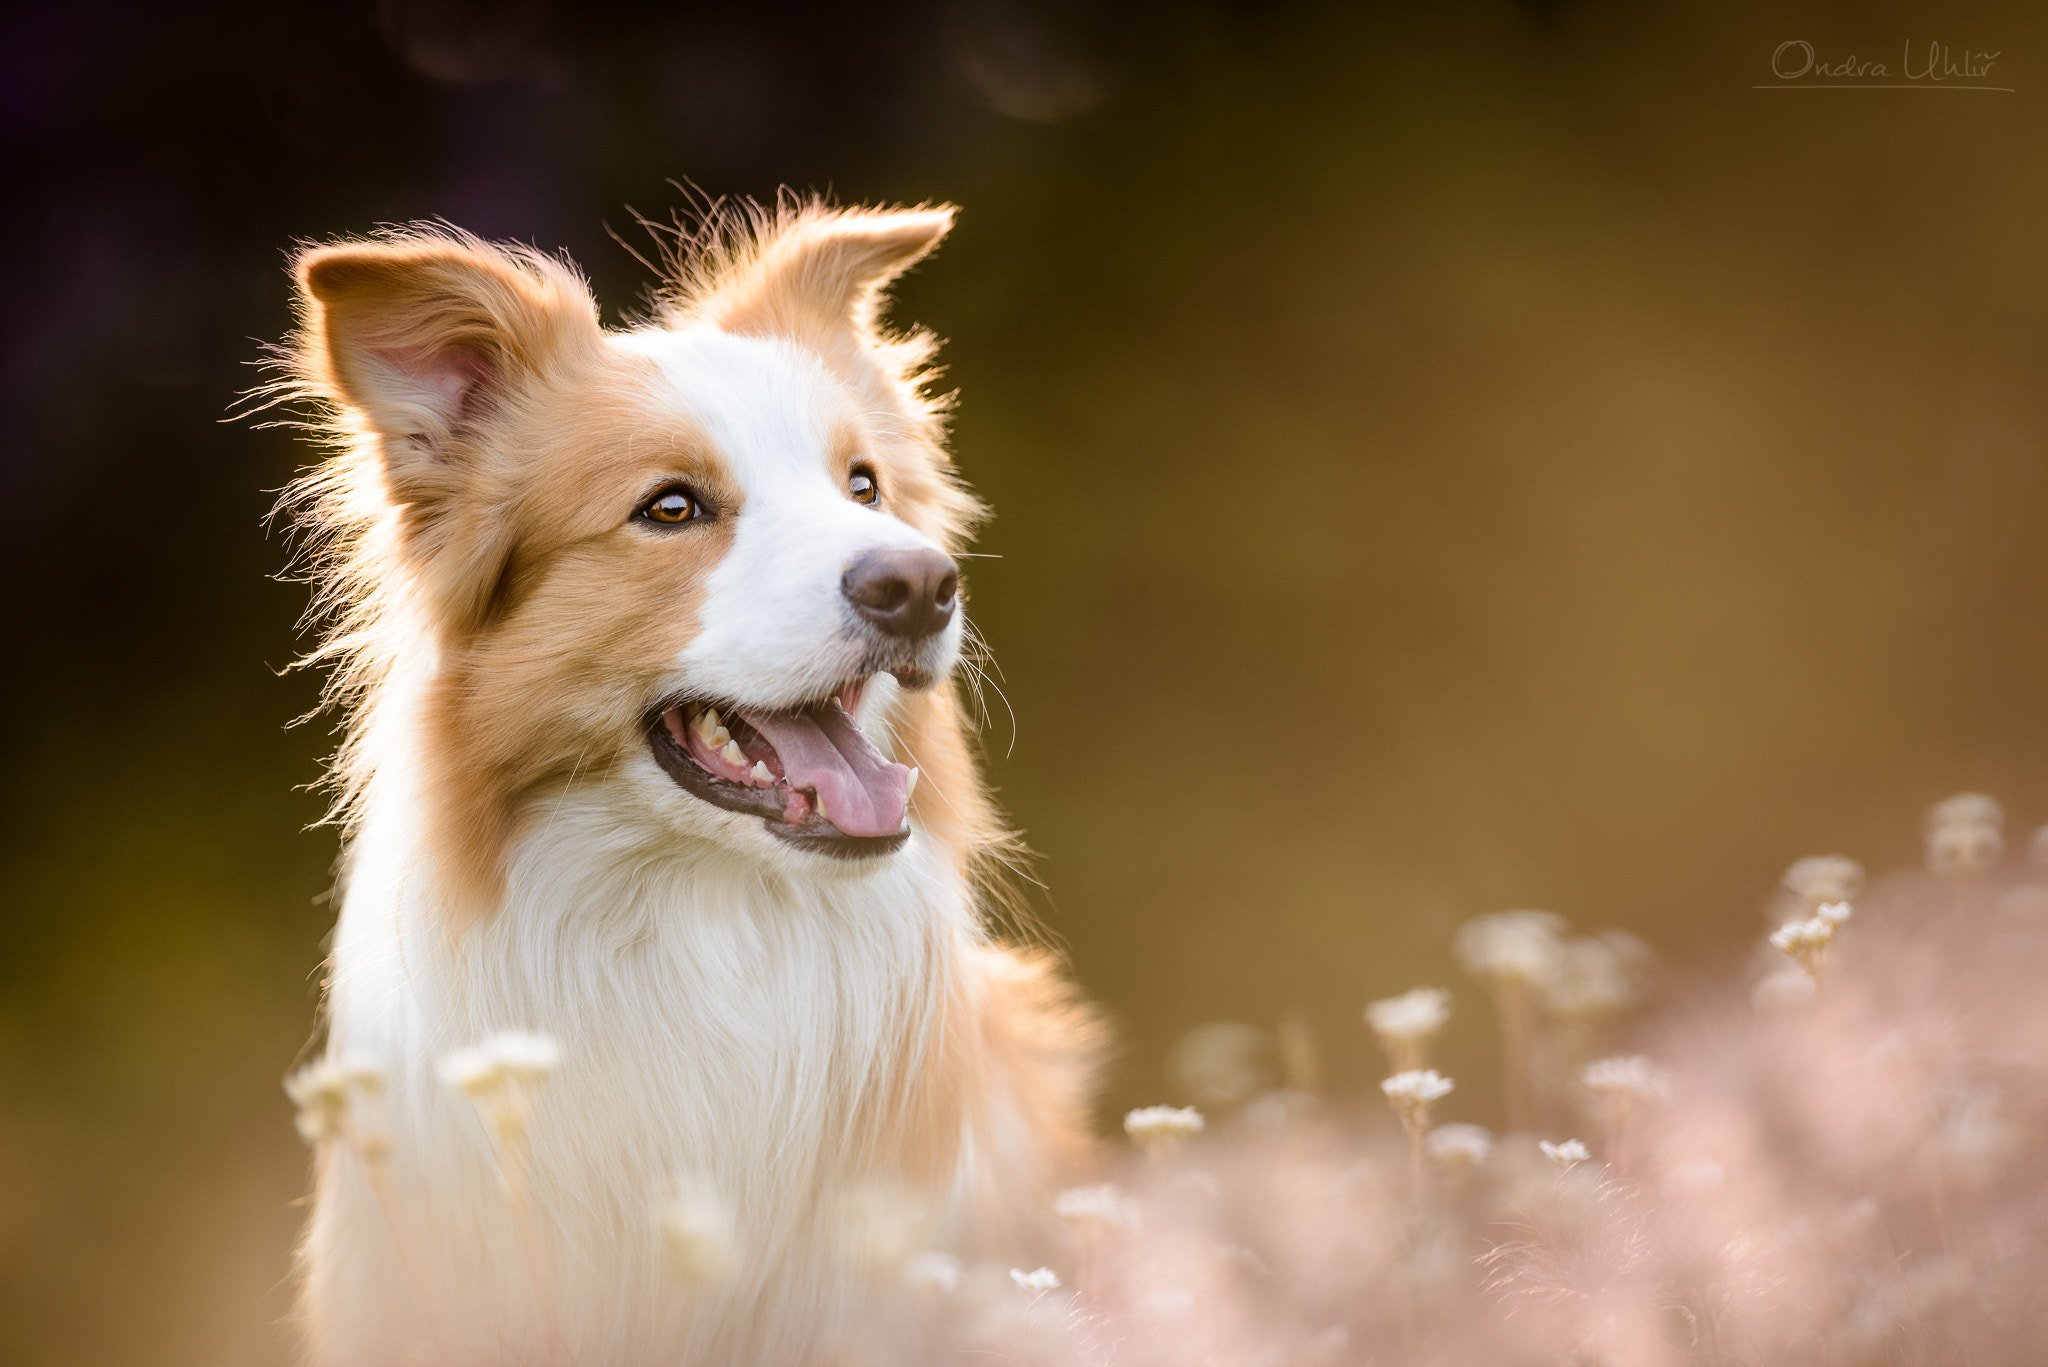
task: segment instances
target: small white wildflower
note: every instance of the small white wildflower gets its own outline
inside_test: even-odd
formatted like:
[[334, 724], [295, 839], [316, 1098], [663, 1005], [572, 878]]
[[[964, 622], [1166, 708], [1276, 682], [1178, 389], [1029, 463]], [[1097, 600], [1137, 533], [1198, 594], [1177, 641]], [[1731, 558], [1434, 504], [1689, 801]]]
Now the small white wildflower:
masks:
[[1139, 1207], [1122, 1189], [1112, 1184], [1096, 1186], [1073, 1188], [1061, 1192], [1054, 1198], [1053, 1211], [1057, 1217], [1082, 1231], [1135, 1231], [1141, 1223]]
[[502, 1031], [477, 1044], [454, 1050], [444, 1056], [438, 1069], [447, 1086], [476, 1100], [512, 1087], [530, 1085], [545, 1079], [560, 1065], [560, 1050], [552, 1038], [534, 1031]]
[[1060, 1287], [1062, 1283], [1056, 1273], [1048, 1267], [1041, 1267], [1029, 1272], [1014, 1268], [1010, 1269], [1009, 1276], [1018, 1287], [1037, 1296]]
[[1428, 1128], [1429, 1107], [1455, 1090], [1453, 1081], [1432, 1070], [1405, 1070], [1384, 1080], [1381, 1085], [1383, 1093], [1406, 1127], [1414, 1133]]
[[1444, 1168], [1453, 1171], [1485, 1165], [1493, 1148], [1493, 1136], [1482, 1126], [1463, 1123], [1453, 1123], [1432, 1128], [1425, 1137], [1425, 1148], [1430, 1158]]
[[1629, 1055], [1600, 1059], [1587, 1064], [1581, 1074], [1581, 1080], [1588, 1090], [1605, 1101], [1620, 1103], [1661, 1103], [1670, 1101], [1671, 1081], [1669, 1072], [1644, 1056]]
[[451, 1051], [440, 1062], [438, 1071], [444, 1083], [476, 1104], [499, 1142], [508, 1145], [523, 1135], [530, 1117], [534, 1092], [560, 1065], [560, 1049], [551, 1037], [530, 1031], [503, 1031], [476, 1044]]
[[710, 1282], [726, 1279], [736, 1267], [736, 1221], [730, 1205], [709, 1184], [693, 1179], [676, 1179], [670, 1183], [658, 1208], [658, 1218], [672, 1269], [686, 1280]]
[[283, 1087], [296, 1108], [295, 1125], [302, 1138], [313, 1145], [335, 1138], [351, 1138], [364, 1157], [373, 1162], [382, 1158], [389, 1145], [374, 1127], [350, 1123], [357, 1103], [381, 1096], [387, 1082], [384, 1070], [371, 1057], [356, 1051], [348, 1051], [311, 1063], [287, 1076]]
[[1840, 922], [1817, 915], [1781, 927], [1768, 938], [1771, 946], [1794, 960], [1818, 985], [1825, 976], [1827, 953], [1834, 940]]
[[1200, 1111], [1193, 1107], [1178, 1108], [1160, 1105], [1135, 1109], [1126, 1114], [1124, 1121], [1125, 1132], [1152, 1158], [1161, 1159], [1171, 1156], [1185, 1141], [1203, 1130], [1206, 1122]]
[[287, 1076], [284, 1081], [285, 1091], [296, 1108], [295, 1125], [304, 1141], [315, 1144], [340, 1136], [343, 1131], [350, 1101], [349, 1090], [339, 1070], [329, 1060], [321, 1060], [307, 1065]]
[[1590, 1159], [1590, 1152], [1582, 1140], [1570, 1139], [1561, 1143], [1553, 1143], [1549, 1141], [1539, 1141], [1539, 1148], [1561, 1174], [1569, 1172], [1573, 1167]]
[[1782, 887], [1804, 902], [1810, 912], [1824, 903], [1850, 902], [1863, 885], [1865, 871], [1858, 862], [1843, 855], [1803, 857], [1788, 868], [1782, 879]]
[[1374, 1001], [1365, 1008], [1364, 1017], [1397, 1069], [1420, 1068], [1424, 1058], [1424, 1046], [1446, 1025], [1451, 1013], [1451, 994], [1441, 989], [1418, 987], [1400, 995]]
[[1853, 917], [1853, 908], [1846, 902], [1821, 903], [1815, 910], [1815, 916], [1831, 925], [1839, 927]]
[[943, 1252], [927, 1251], [914, 1254], [904, 1262], [902, 1272], [904, 1283], [913, 1290], [950, 1294], [958, 1288], [963, 1274], [962, 1263], [956, 1258]]
[[1476, 975], [1498, 981], [1517, 981], [1540, 986], [1556, 972], [1558, 952], [1567, 925], [1562, 918], [1544, 911], [1520, 910], [1483, 915], [1466, 922], [1457, 935], [1454, 948], [1465, 967]]

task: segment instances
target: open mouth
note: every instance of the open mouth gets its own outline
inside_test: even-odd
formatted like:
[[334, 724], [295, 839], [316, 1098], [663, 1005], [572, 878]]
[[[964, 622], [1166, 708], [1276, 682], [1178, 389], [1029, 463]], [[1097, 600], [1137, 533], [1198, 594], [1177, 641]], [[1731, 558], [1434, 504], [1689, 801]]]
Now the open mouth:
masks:
[[647, 735], [654, 758], [677, 785], [697, 798], [727, 810], [762, 817], [770, 833], [792, 844], [836, 857], [861, 858], [895, 851], [908, 839], [907, 805], [918, 771], [886, 760], [861, 731], [853, 717], [865, 678], [827, 697], [794, 708], [770, 710], [698, 699], [666, 702], [650, 718]]

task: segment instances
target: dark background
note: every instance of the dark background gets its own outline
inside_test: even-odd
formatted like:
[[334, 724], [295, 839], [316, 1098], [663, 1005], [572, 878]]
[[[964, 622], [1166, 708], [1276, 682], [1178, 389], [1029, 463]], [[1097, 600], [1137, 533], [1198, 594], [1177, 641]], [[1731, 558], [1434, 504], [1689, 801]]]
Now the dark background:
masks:
[[[1038, 909], [1127, 1045], [1106, 1109], [1172, 1097], [1165, 1051], [1192, 1024], [1308, 1013], [1335, 1094], [1361, 1094], [1379, 1074], [1357, 1008], [1419, 981], [1460, 991], [1445, 1067], [1464, 1082], [1448, 1113], [1488, 1122], [1489, 1017], [1447, 950], [1462, 917], [1520, 904], [1641, 932], [1681, 975], [1724, 968], [1746, 950], [1773, 879], [1795, 855], [1841, 849], [1880, 867], [1915, 859], [1919, 810], [1959, 787], [2000, 795], [2020, 831], [2048, 817], [2042, 365], [2048, 358], [2048, 14], [2035, 7], [1542, 4], [814, 7], [424, 4], [23, 5], [0, 20], [0, 123], [6, 180], [0, 434], [0, 804], [0, 1362], [235, 1367], [283, 1360], [287, 1261], [306, 1164], [277, 1083], [309, 1032], [335, 836], [308, 827], [325, 725], [286, 726], [314, 703], [315, 679], [286, 673], [305, 596], [264, 513], [301, 458], [288, 433], [222, 418], [288, 320], [283, 263], [292, 242], [428, 216], [573, 254], [618, 322], [639, 308], [650, 278], [609, 233], [687, 205], [674, 177], [718, 196], [826, 189], [846, 201], [961, 203], [956, 237], [902, 287], [897, 314], [946, 336], [961, 464], [999, 511], [971, 565], [975, 615], [1005, 671], [987, 735], [995, 783], [1040, 855]], [[1894, 63], [1908, 41], [2000, 53], [1990, 91], [1756, 90], [1785, 40]]]

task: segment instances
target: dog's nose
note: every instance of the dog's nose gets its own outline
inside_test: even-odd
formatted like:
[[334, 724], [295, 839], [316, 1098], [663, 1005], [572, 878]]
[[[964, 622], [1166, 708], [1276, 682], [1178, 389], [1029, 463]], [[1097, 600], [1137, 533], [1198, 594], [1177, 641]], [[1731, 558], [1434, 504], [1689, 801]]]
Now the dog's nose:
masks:
[[956, 609], [959, 571], [950, 557], [933, 549], [889, 549], [872, 551], [855, 562], [844, 574], [841, 589], [860, 617], [887, 634], [901, 638], [917, 638], [935, 634], [947, 627]]

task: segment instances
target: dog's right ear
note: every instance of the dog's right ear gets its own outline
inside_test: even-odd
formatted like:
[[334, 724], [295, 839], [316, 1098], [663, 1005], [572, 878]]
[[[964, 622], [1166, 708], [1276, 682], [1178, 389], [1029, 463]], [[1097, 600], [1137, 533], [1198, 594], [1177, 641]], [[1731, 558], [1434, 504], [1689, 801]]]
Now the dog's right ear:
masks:
[[394, 501], [429, 508], [458, 491], [472, 436], [500, 410], [517, 402], [552, 371], [590, 353], [602, 339], [596, 308], [587, 287], [567, 268], [538, 254], [510, 251], [452, 235], [424, 234], [415, 237], [312, 247], [294, 263], [304, 324], [295, 359], [299, 377], [309, 390], [342, 408], [347, 426], [377, 439], [388, 489]]

